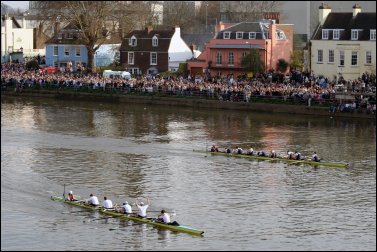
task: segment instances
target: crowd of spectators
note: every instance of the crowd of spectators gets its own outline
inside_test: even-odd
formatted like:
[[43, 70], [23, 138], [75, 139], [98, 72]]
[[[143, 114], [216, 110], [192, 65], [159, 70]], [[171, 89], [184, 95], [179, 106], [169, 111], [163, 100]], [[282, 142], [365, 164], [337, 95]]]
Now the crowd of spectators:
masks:
[[[288, 75], [273, 72], [257, 75], [250, 79], [245, 76], [236, 76], [231, 75], [218, 77], [192, 76], [170, 76], [164, 77], [148, 75], [135, 76], [129, 80], [118, 78], [104, 78], [101, 74], [95, 73], [69, 72], [60, 72], [48, 74], [40, 70], [26, 70], [24, 65], [19, 63], [6, 63], [1, 65], [1, 78], [2, 88], [9, 86], [15, 86], [16, 90], [35, 87], [42, 88], [52, 88], [80, 90], [83, 88], [110, 91], [115, 91], [121, 93], [161, 93], [169, 95], [196, 96], [204, 96], [208, 98], [234, 102], [249, 102], [255, 99], [262, 98], [299, 101], [307, 105], [326, 102], [331, 103], [330, 112], [352, 112], [360, 108], [364, 108], [371, 113], [375, 113], [376, 81], [375, 76], [366, 73], [360, 78], [356, 80], [345, 80], [341, 79], [336, 83], [325, 78], [316, 76], [312, 74], [293, 71]], [[335, 98], [337, 93], [348, 93], [354, 97], [354, 101], [340, 101]]]

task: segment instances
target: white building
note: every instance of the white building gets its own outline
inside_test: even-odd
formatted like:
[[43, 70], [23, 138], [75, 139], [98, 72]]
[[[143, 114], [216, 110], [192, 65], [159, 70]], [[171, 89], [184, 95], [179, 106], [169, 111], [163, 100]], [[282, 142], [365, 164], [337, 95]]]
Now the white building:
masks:
[[366, 72], [376, 74], [376, 12], [362, 12], [361, 6], [354, 4], [352, 12], [345, 12], [333, 13], [330, 6], [326, 4], [322, 4], [319, 8], [319, 25], [312, 36], [311, 43], [311, 69], [315, 75], [322, 75], [332, 80], [337, 79], [342, 76], [345, 80], [353, 80], [360, 77]]

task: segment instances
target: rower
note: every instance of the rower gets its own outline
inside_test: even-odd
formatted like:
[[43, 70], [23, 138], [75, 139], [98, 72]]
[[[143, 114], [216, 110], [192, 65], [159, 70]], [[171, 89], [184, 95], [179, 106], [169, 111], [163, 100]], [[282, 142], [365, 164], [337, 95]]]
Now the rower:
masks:
[[293, 152], [288, 150], [287, 153], [287, 159], [296, 159], [294, 157], [294, 153]]
[[161, 210], [161, 214], [159, 216], [158, 214], [157, 221], [159, 221], [167, 224], [171, 222], [170, 217], [171, 216], [167, 213], [166, 212], [165, 210]]
[[112, 201], [105, 196], [104, 199], [104, 200], [102, 204], [103, 208], [107, 209], [111, 209], [113, 208], [113, 204]]
[[136, 204], [138, 208], [138, 217], [141, 218], [146, 218], [147, 216], [147, 215], [146, 211], [150, 204], [150, 201], [148, 197], [147, 198], [147, 203], [149, 203], [145, 205], [143, 202], [138, 203], [138, 201], [136, 201]]
[[229, 146], [227, 149], [226, 147], [226, 153], [231, 153], [231, 150]]
[[294, 156], [296, 160], [301, 160], [301, 153], [296, 151], [295, 152]]
[[258, 151], [257, 154], [257, 156], [261, 156], [265, 157], [266, 155], [264, 151]]
[[211, 148], [211, 152], [218, 152], [219, 151], [215, 144], [213, 144]]
[[234, 153], [241, 154], [243, 153], [243, 149], [237, 146], [236, 147], [234, 150]]
[[274, 151], [276, 150], [271, 150], [270, 157], [272, 158], [276, 158], [277, 156], [276, 152]]
[[121, 207], [121, 211], [125, 214], [132, 214], [132, 208], [126, 200]]
[[87, 201], [87, 203], [93, 206], [97, 206], [99, 205], [99, 201], [97, 197], [92, 194], [90, 194], [90, 197]]
[[316, 153], [315, 151], [314, 154], [312, 156], [312, 161], [319, 162], [320, 162], [320, 160], [317, 154]]
[[247, 153], [247, 155], [253, 155], [253, 151], [254, 152], [253, 148], [250, 148]]

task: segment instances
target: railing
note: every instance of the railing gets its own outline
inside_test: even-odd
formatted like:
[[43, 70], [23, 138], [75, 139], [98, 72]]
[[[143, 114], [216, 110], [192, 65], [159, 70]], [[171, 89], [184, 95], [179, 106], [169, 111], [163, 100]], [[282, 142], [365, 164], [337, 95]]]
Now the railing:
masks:
[[297, 95], [284, 96], [280, 95], [263, 95], [256, 93], [232, 92], [228, 92], [214, 89], [210, 90], [188, 89], [182, 90], [182, 89], [163, 87], [148, 87], [139, 85], [137, 86], [131, 86], [127, 84], [116, 86], [110, 84], [101, 85], [90, 83], [73, 84], [73, 82], [59, 82], [55, 81], [40, 83], [36, 81], [12, 79], [6, 83], [2, 81], [2, 85], [1, 90], [14, 90], [18, 92], [25, 90], [56, 90], [88, 93], [105, 94], [130, 95], [165, 97], [190, 98], [234, 102], [258, 102], [276, 104], [286, 104], [308, 106], [317, 106], [329, 108], [329, 112], [347, 112], [352, 113], [356, 112], [361, 113], [375, 114], [377, 110], [373, 106], [376, 102], [375, 100], [368, 103], [362, 102], [357, 102], [354, 104], [347, 102], [342, 102], [333, 95], [326, 95], [316, 99], [304, 97]]

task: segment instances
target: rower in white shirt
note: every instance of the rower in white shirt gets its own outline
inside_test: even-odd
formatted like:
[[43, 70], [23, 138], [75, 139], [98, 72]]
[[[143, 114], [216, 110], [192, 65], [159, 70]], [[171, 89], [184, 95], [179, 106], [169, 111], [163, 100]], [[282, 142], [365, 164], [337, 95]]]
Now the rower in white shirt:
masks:
[[113, 208], [113, 204], [112, 201], [105, 196], [102, 205], [104, 208], [109, 209]]
[[150, 204], [150, 201], [148, 197], [147, 198], [147, 203], [149, 204], [145, 204], [142, 202], [138, 203], [138, 200], [136, 200], [136, 205], [138, 208], [138, 217], [142, 218], [146, 218], [147, 216], [147, 215], [146, 211]]

